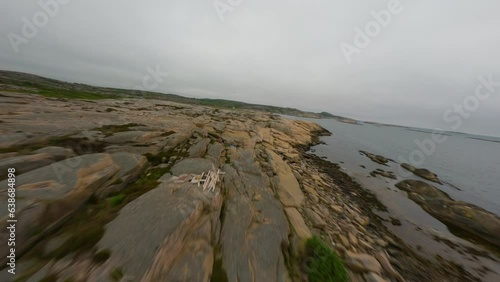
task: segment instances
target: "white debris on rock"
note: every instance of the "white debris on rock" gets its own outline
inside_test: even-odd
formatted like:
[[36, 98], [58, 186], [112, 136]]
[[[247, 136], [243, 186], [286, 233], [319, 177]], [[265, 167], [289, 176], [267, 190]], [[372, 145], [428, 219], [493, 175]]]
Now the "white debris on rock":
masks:
[[216, 168], [213, 164], [211, 169], [207, 173], [203, 172], [201, 175], [191, 174], [183, 174], [176, 178], [175, 182], [179, 183], [180, 182], [190, 182], [199, 186], [202, 184], [203, 186], [203, 191], [215, 192], [217, 182], [221, 181], [220, 175], [224, 175], [225, 173]]

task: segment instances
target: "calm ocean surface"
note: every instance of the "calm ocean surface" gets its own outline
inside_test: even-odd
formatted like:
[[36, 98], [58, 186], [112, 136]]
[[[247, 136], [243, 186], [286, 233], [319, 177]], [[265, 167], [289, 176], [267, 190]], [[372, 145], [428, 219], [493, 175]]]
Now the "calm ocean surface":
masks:
[[[456, 133], [449, 133], [445, 142], [440, 144], [435, 143], [435, 152], [425, 157], [424, 162], [419, 166], [435, 172], [446, 185], [433, 184], [456, 200], [460, 200], [474, 204], [500, 216], [500, 138]], [[360, 155], [358, 151], [363, 150], [390, 158], [401, 164], [401, 157], [408, 162], [410, 154], [413, 150], [420, 150], [415, 141], [421, 142], [432, 137], [432, 133], [398, 127], [366, 124], [360, 125], [352, 125], [329, 119], [320, 120], [299, 118], [316, 122], [331, 132], [332, 136], [321, 138], [327, 144], [315, 146], [314, 150], [317, 155], [327, 157], [331, 162], [339, 163], [348, 173], [360, 176], [368, 172], [360, 167], [370, 161], [365, 157]], [[390, 165], [400, 181], [404, 179], [408, 172], [399, 173], [397, 165]], [[488, 141], [475, 139], [474, 138], [488, 139]], [[381, 166], [377, 168], [388, 169]]]

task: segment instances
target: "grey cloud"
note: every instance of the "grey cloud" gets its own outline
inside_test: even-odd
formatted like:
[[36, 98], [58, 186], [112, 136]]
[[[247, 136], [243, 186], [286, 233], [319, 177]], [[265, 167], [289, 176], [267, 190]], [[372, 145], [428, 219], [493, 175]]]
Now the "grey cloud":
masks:
[[[304, 0], [254, 1], [244, 0], [220, 21], [211, 0], [184, 1], [148, 0], [140, 2], [125, 0], [98, 1], [94, 0], [81, 1], [71, 0], [26, 44], [21, 45], [19, 55], [14, 52], [7, 37], [8, 32], [21, 33], [22, 17], [31, 18], [40, 8], [36, 1], [1, 1], [0, 6], [0, 68], [28, 72], [69, 81], [124, 88], [134, 88], [146, 74], [146, 67], [159, 65], [171, 75], [156, 90], [196, 97], [224, 98], [256, 103], [289, 106], [306, 110], [327, 111], [360, 119], [433, 128], [446, 125], [442, 118], [443, 112], [474, 92], [478, 76], [492, 73], [500, 82], [500, 37], [497, 32], [500, 27], [500, 2], [494, 0], [476, 1], [459, 0], [425, 1], [400, 0], [404, 10], [393, 17], [390, 24], [359, 54], [354, 54], [351, 65], [347, 63], [339, 46], [341, 42], [353, 43], [355, 26], [362, 28], [373, 19], [369, 12], [385, 9], [389, 1], [348, 1]], [[500, 130], [493, 120], [498, 118], [500, 89], [463, 123], [459, 130], [483, 134], [500, 135]]]

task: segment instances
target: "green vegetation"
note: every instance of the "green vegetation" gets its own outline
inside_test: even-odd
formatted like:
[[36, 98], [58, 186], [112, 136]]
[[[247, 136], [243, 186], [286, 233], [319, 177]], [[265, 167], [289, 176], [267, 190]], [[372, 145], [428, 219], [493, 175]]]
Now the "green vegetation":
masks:
[[[214, 251], [214, 261], [212, 267], [212, 273], [210, 281], [213, 282], [228, 282], [228, 279], [226, 271], [224, 270], [222, 257], [221, 254], [221, 244], [220, 246], [219, 244], [215, 246]], [[224, 202], [222, 205], [221, 212], [219, 216], [220, 218], [220, 222], [224, 222], [225, 207]]]
[[121, 193], [117, 195], [108, 199], [109, 204], [111, 207], [115, 207], [121, 204], [125, 198], [125, 195]]
[[124, 274], [122, 269], [120, 268], [116, 268], [110, 273], [110, 277], [112, 281], [119, 281], [123, 278]]
[[94, 221], [88, 221], [84, 224], [81, 225], [85, 227], [79, 228], [64, 244], [49, 254], [49, 257], [57, 259], [60, 259], [73, 252], [77, 252], [81, 250], [86, 250], [90, 249], [96, 245], [101, 238], [104, 233], [104, 226], [99, 224], [95, 224]]
[[222, 259], [219, 258], [219, 259], [214, 260], [212, 274], [210, 282], [227, 282], [228, 280], [227, 275], [222, 265]]
[[346, 270], [341, 260], [336, 253], [335, 253], [324, 243], [318, 237], [314, 236], [306, 242], [307, 270], [308, 277], [310, 282], [338, 282], [349, 281]]
[[109, 258], [111, 254], [109, 250], [104, 250], [97, 252], [93, 257], [93, 261], [98, 264], [101, 264], [105, 262]]
[[38, 281], [41, 282], [50, 282], [57, 281], [58, 277], [56, 274], [50, 274], [46, 276], [40, 280]]
[[48, 97], [54, 98], [73, 99], [99, 100], [100, 99], [117, 99], [122, 97], [115, 95], [110, 95], [79, 91], [62, 89], [43, 89], [34, 93], [39, 94]]
[[164, 132], [160, 135], [164, 137], [165, 137], [173, 134], [177, 132], [174, 131], [166, 131], [168, 132]]

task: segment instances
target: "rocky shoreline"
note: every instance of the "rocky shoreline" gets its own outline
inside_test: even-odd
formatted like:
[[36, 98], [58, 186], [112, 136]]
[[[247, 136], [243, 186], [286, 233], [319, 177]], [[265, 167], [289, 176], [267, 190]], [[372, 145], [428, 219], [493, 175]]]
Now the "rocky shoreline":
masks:
[[[18, 281], [157, 281], [307, 281], [307, 270], [304, 253], [304, 243], [315, 234], [342, 257], [351, 281], [473, 281], [477, 279], [452, 262], [441, 258], [430, 259], [421, 257], [385, 227], [376, 211], [386, 209], [373, 194], [364, 189], [336, 165], [308, 152], [310, 147], [320, 142], [319, 137], [330, 133], [315, 123], [288, 120], [272, 114], [247, 110], [229, 110], [149, 99], [72, 100], [3, 92], [1, 107], [0, 167], [15, 167], [20, 172], [17, 176], [17, 207]], [[225, 173], [215, 192], [206, 191], [184, 179], [208, 171], [213, 165]], [[4, 268], [0, 273], [0, 280], [8, 281], [12, 278]], [[1, 206], [2, 224], [6, 218], [6, 207]], [[6, 203], [6, 191], [1, 190], [2, 203]], [[8, 251], [2, 244], [0, 251], [4, 258]], [[371, 156], [382, 163], [389, 161], [376, 156]], [[1, 240], [8, 237], [2, 226]], [[1, 187], [5, 187], [7, 179], [2, 178]]]
[[[334, 208], [337, 213], [335, 219], [328, 222], [335, 222], [338, 227], [333, 233], [327, 232], [329, 236], [338, 236], [338, 240], [332, 239], [332, 245], [339, 253], [344, 254], [350, 247], [350, 240], [342, 240], [350, 235], [343, 235], [340, 230], [349, 230], [359, 217], [365, 217], [369, 223], [361, 226], [354, 224], [358, 233], [373, 239], [375, 243], [370, 247], [362, 250], [378, 259], [382, 255], [376, 251], [385, 252], [395, 272], [391, 271], [393, 275], [391, 281], [475, 281], [479, 280], [465, 271], [459, 265], [441, 258], [428, 259], [421, 256], [388, 230], [384, 225], [381, 219], [374, 211], [378, 210], [385, 211], [385, 206], [377, 200], [376, 196], [362, 187], [348, 175], [337, 165], [308, 152], [307, 148], [301, 148], [306, 160], [319, 172], [328, 177], [331, 182], [330, 187], [335, 187], [335, 189], [323, 191], [344, 202], [344, 208]], [[364, 281], [355, 273], [351, 273], [351, 281]]]

